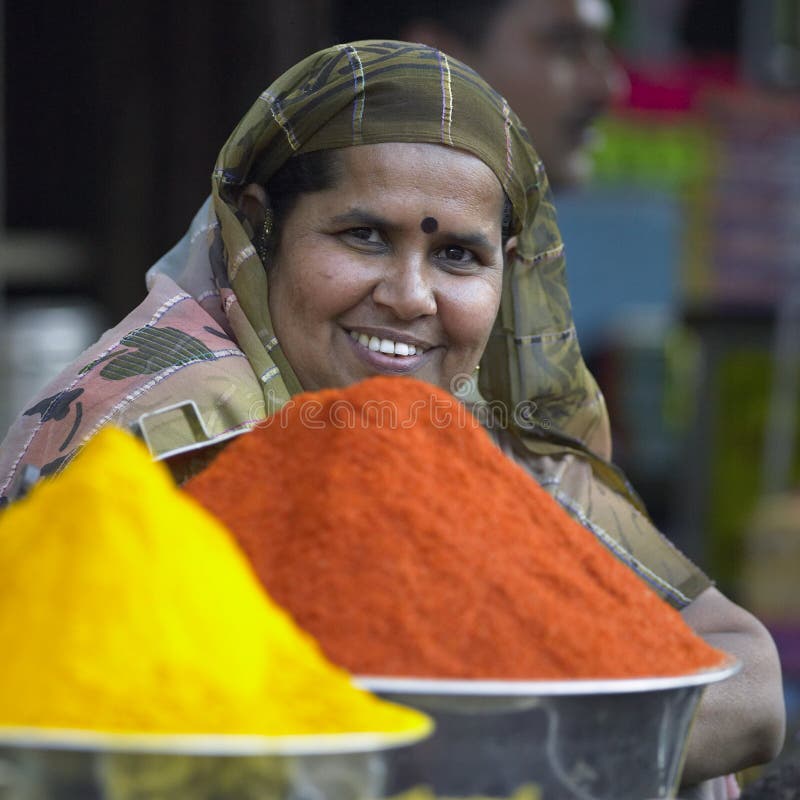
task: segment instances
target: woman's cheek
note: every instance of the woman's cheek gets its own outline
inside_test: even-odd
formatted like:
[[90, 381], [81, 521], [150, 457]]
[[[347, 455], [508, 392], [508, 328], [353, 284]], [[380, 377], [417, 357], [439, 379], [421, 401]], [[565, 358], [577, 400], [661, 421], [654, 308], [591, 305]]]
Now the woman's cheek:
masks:
[[314, 282], [321, 297], [326, 297], [328, 302], [338, 304], [350, 302], [355, 302], [369, 292], [375, 280], [370, 270], [364, 268], [356, 259], [344, 257], [338, 255], [319, 261], [315, 270], [308, 277], [308, 282]]
[[500, 282], [480, 279], [469, 282], [470, 286], [460, 286], [448, 296], [446, 304], [440, 304], [440, 314], [451, 338], [457, 339], [463, 344], [484, 345], [489, 336], [499, 309], [501, 286]]

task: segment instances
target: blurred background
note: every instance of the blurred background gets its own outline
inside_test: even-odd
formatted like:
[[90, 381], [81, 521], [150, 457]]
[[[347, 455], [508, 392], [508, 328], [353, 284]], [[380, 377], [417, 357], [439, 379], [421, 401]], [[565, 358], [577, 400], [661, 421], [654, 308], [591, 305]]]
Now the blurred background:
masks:
[[[778, 639], [787, 676], [800, 680], [800, 458], [797, 442], [800, 378], [800, 0], [615, 0], [611, 44], [631, 86], [604, 120], [592, 179], [586, 186], [556, 192], [576, 322], [584, 352], [609, 400], [617, 457], [665, 533], [715, 578], [722, 589], [767, 621]], [[207, 193], [215, 154], [236, 122], [271, 79], [306, 54], [334, 40], [330, 1], [139, 0], [132, 3], [0, 1], [0, 431], [4, 431], [38, 389], [145, 296], [144, 270], [178, 239]]]

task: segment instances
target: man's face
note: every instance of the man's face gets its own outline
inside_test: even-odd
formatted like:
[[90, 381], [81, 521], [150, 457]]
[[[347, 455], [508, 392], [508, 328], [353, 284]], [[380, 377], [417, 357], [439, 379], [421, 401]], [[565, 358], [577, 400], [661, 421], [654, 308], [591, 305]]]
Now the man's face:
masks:
[[593, 123], [606, 109], [611, 99], [626, 86], [625, 76], [608, 51], [605, 38], [612, 14], [606, 0], [509, 0], [493, 19], [480, 48], [463, 53], [464, 59], [504, 96], [528, 129], [553, 185], [559, 187], [580, 183], [589, 177], [591, 170], [590, 150], [593, 139]]

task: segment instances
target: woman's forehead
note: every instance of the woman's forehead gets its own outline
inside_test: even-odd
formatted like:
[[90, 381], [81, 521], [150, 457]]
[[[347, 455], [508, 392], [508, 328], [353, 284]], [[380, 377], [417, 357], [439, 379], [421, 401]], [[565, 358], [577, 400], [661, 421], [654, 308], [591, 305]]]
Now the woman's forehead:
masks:
[[496, 217], [502, 210], [504, 195], [500, 182], [490, 167], [472, 154], [446, 146], [421, 143], [393, 142], [355, 146], [337, 150], [335, 154], [337, 179], [334, 191], [339, 194], [358, 193], [377, 200], [384, 199], [388, 202], [412, 205], [424, 204], [427, 198], [433, 203]]

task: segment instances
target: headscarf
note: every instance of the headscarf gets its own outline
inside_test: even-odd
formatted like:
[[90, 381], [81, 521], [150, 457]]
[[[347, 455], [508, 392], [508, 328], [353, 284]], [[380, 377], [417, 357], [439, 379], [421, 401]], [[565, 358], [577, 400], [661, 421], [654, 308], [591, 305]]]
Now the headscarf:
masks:
[[[565, 277], [564, 252], [545, 173], [528, 134], [505, 100], [469, 67], [425, 45], [386, 41], [366, 41], [336, 46], [314, 53], [287, 71], [259, 96], [222, 148], [213, 173], [211, 200], [200, 210], [185, 238], [148, 272], [149, 299], [88, 353], [77, 375], [98, 374], [97, 368], [134, 328], [140, 340], [158, 335], [162, 359], [174, 340], [162, 340], [166, 328], [188, 333], [191, 343], [182, 340], [180, 371], [143, 383], [131, 358], [114, 378], [127, 381], [125, 401], [99, 420], [135, 422], [147, 395], [151, 408], [186, 391], [212, 429], [199, 433], [183, 414], [164, 416], [150, 444], [156, 455], [170, 455], [236, 433], [278, 408], [302, 389], [276, 338], [268, 310], [268, 274], [253, 243], [256, 233], [236, 206], [240, 188], [253, 181], [263, 185], [293, 154], [385, 142], [432, 143], [473, 153], [493, 170], [511, 203], [517, 247], [505, 269], [500, 311], [480, 367], [480, 391], [471, 401], [503, 406], [518, 457], [553, 465], [537, 476], [577, 516], [642, 574], [666, 596], [699, 589], [696, 569], [660, 544], [647, 558], [658, 563], [655, 570], [631, 553], [654, 533], [639, 501], [623, 477], [610, 463], [609, 423], [602, 395], [582, 360], [572, 319]], [[578, 491], [570, 491], [566, 455], [589, 467], [579, 477], [606, 494], [597, 513], [585, 506], [598, 500], [597, 490], [579, 502]], [[54, 419], [53, 406], [63, 409], [82, 378], [60, 376], [61, 390], [34, 406], [43, 421]], [[227, 357], [224, 394], [218, 391], [223, 359], [212, 337], [230, 335], [250, 369]], [[164, 325], [188, 297], [195, 302], [178, 325]], [[84, 442], [100, 424], [95, 418], [94, 426], [83, 424], [80, 437]], [[12, 466], [15, 470], [31, 447], [34, 432]]]
[[[477, 156], [493, 170], [514, 208], [513, 232], [519, 237], [515, 255], [505, 270], [500, 314], [481, 365], [481, 387], [486, 401], [504, 403], [510, 420], [535, 450], [537, 440], [580, 451], [605, 470], [604, 459], [610, 455], [609, 428], [603, 398], [580, 356], [565, 279], [564, 252], [545, 172], [526, 130], [504, 99], [469, 67], [439, 51], [423, 45], [398, 42], [368, 41], [327, 48], [304, 59], [264, 91], [222, 148], [212, 178], [212, 198], [224, 246], [224, 279], [236, 300], [226, 307], [227, 318], [263, 387], [268, 411], [281, 404], [301, 388], [277, 341], [268, 312], [268, 275], [253, 244], [254, 232], [236, 207], [239, 190], [249, 182], [264, 184], [293, 154], [383, 142], [421, 142], [454, 147]], [[187, 275], [172, 275], [184, 286]]]

